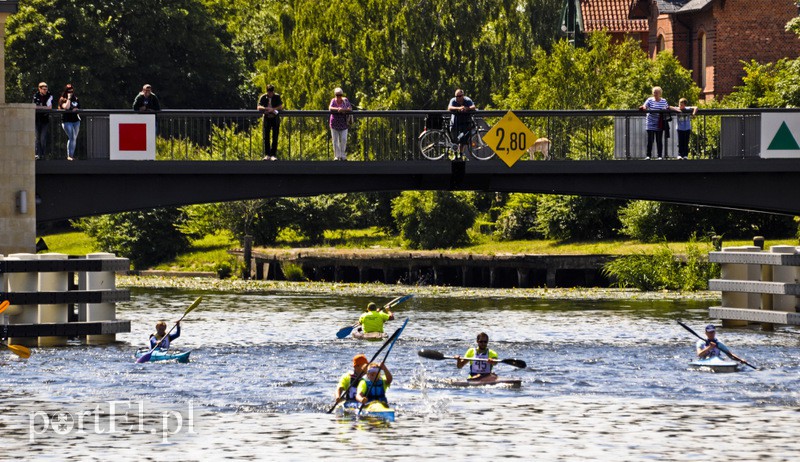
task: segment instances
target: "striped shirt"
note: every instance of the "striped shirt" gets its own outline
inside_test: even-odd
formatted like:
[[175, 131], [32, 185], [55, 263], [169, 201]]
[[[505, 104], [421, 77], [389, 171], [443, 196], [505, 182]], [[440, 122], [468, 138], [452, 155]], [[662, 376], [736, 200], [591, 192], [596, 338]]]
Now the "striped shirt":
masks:
[[[668, 110], [669, 105], [666, 99], [662, 98], [657, 102], [654, 97], [649, 97], [643, 105], [648, 110]], [[658, 131], [663, 129], [659, 125], [660, 113], [647, 113], [645, 123], [647, 131]]]

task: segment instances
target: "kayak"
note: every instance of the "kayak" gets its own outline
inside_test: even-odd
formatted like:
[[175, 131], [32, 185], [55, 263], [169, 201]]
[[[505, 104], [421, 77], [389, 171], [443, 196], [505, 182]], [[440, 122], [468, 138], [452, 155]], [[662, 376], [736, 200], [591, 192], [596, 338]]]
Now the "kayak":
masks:
[[361, 410], [361, 404], [355, 401], [349, 400], [338, 404], [335, 410], [339, 415], [369, 417], [383, 420], [389, 422], [394, 422], [395, 418], [395, 411], [386, 404], [380, 401], [372, 401], [368, 403]]
[[357, 339], [373, 341], [382, 340], [387, 337], [386, 333], [382, 332], [377, 332], [365, 333], [359, 329], [353, 331], [352, 336]]
[[[159, 350], [157, 349], [152, 352], [149, 362], [166, 361], [174, 360], [179, 363], [188, 363], [191, 351], [182, 352], [175, 350]], [[140, 357], [150, 350], [138, 350], [135, 355], [136, 359]]]
[[449, 385], [459, 387], [491, 386], [501, 386], [509, 388], [521, 388], [521, 379], [502, 379], [494, 375], [492, 376], [488, 376], [481, 379], [469, 380], [462, 381], [458, 380], [450, 382]]
[[690, 366], [696, 369], [709, 371], [719, 373], [736, 372], [739, 368], [739, 363], [735, 361], [726, 359], [716, 356], [704, 359], [700, 359], [690, 362]]

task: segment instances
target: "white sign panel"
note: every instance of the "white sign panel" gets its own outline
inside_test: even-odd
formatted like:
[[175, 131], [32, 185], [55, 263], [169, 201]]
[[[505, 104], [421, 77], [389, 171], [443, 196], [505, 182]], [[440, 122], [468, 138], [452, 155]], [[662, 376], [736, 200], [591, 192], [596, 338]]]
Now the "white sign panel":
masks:
[[800, 114], [794, 113], [776, 113], [764, 112], [761, 116], [761, 148], [760, 157], [765, 158], [795, 158], [800, 157]]
[[110, 114], [109, 119], [110, 160], [155, 160], [156, 148], [156, 120], [154, 114]]

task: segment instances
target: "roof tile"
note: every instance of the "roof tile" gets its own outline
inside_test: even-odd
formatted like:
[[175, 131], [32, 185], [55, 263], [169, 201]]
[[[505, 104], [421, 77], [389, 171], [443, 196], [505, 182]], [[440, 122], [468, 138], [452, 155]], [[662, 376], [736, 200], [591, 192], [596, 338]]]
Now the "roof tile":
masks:
[[644, 32], [648, 31], [648, 24], [646, 19], [629, 19], [629, 12], [631, 4], [630, 0], [581, 0], [581, 13], [583, 20], [584, 32], [591, 32], [603, 30], [610, 32]]

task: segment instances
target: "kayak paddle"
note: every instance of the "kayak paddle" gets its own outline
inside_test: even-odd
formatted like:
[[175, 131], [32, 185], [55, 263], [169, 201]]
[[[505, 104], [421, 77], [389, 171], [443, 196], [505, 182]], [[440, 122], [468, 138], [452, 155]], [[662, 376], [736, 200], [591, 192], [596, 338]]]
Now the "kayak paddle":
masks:
[[[181, 320], [198, 306], [202, 300], [202, 296], [199, 296], [186, 310], [183, 315], [173, 326], [166, 334], [165, 337], [168, 337], [172, 331], [178, 324]], [[135, 363], [144, 363], [149, 361], [152, 355], [152, 354], [162, 341], [158, 341], [155, 346], [146, 353], [137, 359]]]
[[9, 349], [20, 357], [24, 359], [28, 359], [31, 355], [31, 350], [25, 346], [17, 345], [7, 345], [4, 343], [0, 343], [3, 346]]
[[[392, 349], [395, 342], [402, 332], [406, 326], [410, 318], [406, 318], [402, 326], [398, 330], [394, 336], [389, 347], [386, 352], [383, 359], [380, 364], [383, 365], [388, 357], [388, 356]], [[360, 407], [358, 412], [359, 416], [367, 402], [363, 402]], [[378, 374], [380, 378], [380, 371], [379, 369]]]
[[10, 301], [6, 300], [1, 303], [0, 304], [0, 313], [4, 312], [10, 305]]
[[[385, 348], [397, 338], [401, 332], [403, 328], [398, 328], [375, 353], [368, 363], [368, 364], [374, 362], [377, 357], [381, 352]], [[344, 390], [331, 408], [326, 412], [329, 414], [335, 409], [339, 402], [343, 400], [348, 390]], [[362, 377], [365, 371], [363, 371], [356, 375], [355, 382], [357, 383]]]
[[[418, 352], [418, 355], [427, 359], [437, 360], [452, 359], [458, 359], [456, 356], [446, 356], [438, 351], [423, 349]], [[526, 362], [522, 360], [508, 358], [510, 359], [494, 360], [500, 363], [508, 364], [518, 368], [526, 368], [527, 366]], [[477, 361], [489, 361], [485, 358], [460, 358], [464, 360]]]
[[[413, 294], [401, 296], [396, 298], [387, 303], [383, 308], [384, 310], [396, 306], [413, 297]], [[350, 335], [354, 328], [356, 328], [359, 324], [357, 321], [354, 325], [345, 327], [339, 330], [336, 334], [337, 338], [342, 339]]]
[[[682, 322], [678, 320], [677, 322], [685, 329], [701, 340], [705, 341], [709, 339], [704, 338], [699, 335], [693, 330], [688, 326]], [[758, 371], [758, 368], [749, 363], [743, 359], [737, 357], [731, 353], [725, 352], [725, 354]]]

